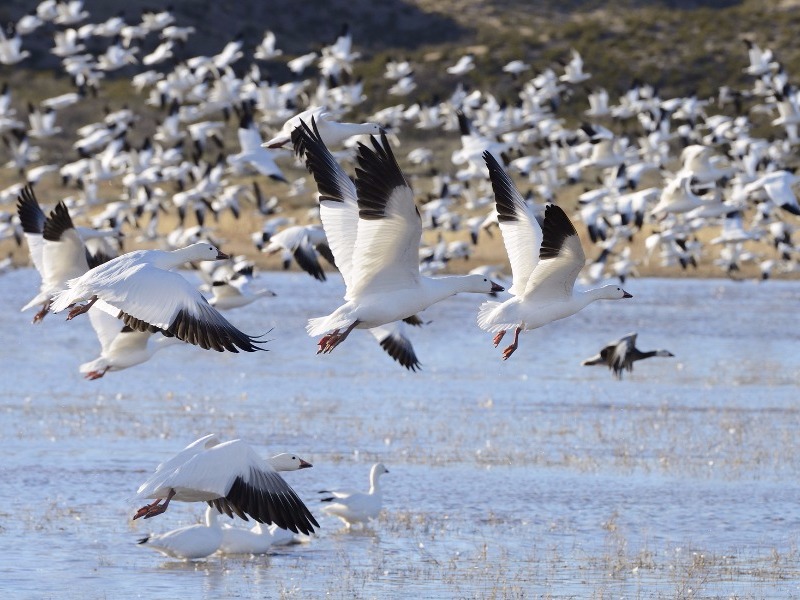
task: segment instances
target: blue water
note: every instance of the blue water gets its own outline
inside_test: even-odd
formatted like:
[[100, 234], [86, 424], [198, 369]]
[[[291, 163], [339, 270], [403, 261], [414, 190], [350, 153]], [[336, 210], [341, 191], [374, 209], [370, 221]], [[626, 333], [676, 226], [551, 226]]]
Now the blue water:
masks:
[[[190, 347], [169, 347], [149, 363], [93, 381], [82, 380], [77, 365], [94, 358], [99, 346], [84, 316], [68, 323], [55, 314], [36, 327], [18, 309], [36, 292], [36, 274], [25, 268], [0, 277], [2, 460], [0, 464], [0, 578], [4, 592], [23, 598], [321, 597], [348, 598], [466, 597], [641, 598], [664, 597], [800, 598], [799, 411], [800, 335], [796, 313], [800, 282], [741, 283], [716, 280], [634, 280], [625, 285], [633, 300], [596, 303], [574, 317], [521, 336], [519, 349], [507, 363], [474, 323], [480, 296], [457, 296], [425, 312], [430, 324], [411, 332], [423, 372], [409, 374], [385, 356], [369, 333], [357, 331], [329, 356], [317, 356], [315, 341], [304, 334], [305, 319], [332, 311], [341, 300], [341, 283], [318, 283], [304, 275], [264, 273], [260, 279], [279, 295], [227, 314], [247, 333], [270, 332], [269, 352], [250, 355], [217, 354]], [[314, 464], [314, 468], [285, 475], [321, 522], [321, 532], [310, 542], [258, 557], [212, 558], [191, 563], [170, 560], [135, 545], [136, 538], [198, 521], [203, 507], [177, 503], [156, 519], [132, 522], [135, 490], [157, 464], [203, 434], [249, 440], [265, 455], [289, 450]], [[335, 487], [366, 489], [369, 466], [379, 460], [387, 464], [383, 516], [364, 531], [345, 532], [338, 521], [320, 513], [315, 491]], [[581, 367], [580, 361], [629, 331], [638, 331], [640, 349], [668, 348], [677, 356], [642, 361], [624, 381], [615, 381], [605, 367]]]

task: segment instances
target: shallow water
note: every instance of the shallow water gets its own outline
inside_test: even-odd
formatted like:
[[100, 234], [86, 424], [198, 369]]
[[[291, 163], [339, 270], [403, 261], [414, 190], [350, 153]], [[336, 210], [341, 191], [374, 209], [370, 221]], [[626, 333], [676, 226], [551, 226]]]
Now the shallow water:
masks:
[[[0, 328], [2, 332], [0, 402], [4, 459], [0, 468], [0, 544], [5, 559], [0, 569], [3, 590], [21, 597], [332, 597], [336, 598], [479, 597], [630, 598], [675, 597], [800, 598], [798, 445], [800, 352], [796, 311], [800, 282], [739, 283], [727, 281], [635, 280], [625, 284], [633, 300], [597, 303], [574, 317], [521, 336], [519, 351], [505, 364], [474, 320], [480, 296], [455, 297], [425, 312], [430, 324], [412, 333], [423, 372], [407, 373], [385, 356], [369, 333], [357, 331], [330, 356], [315, 356], [315, 341], [304, 334], [305, 319], [331, 311], [338, 304], [343, 286], [333, 281], [322, 284], [300, 274], [262, 274], [261, 281], [279, 295], [227, 314], [248, 334], [271, 330], [268, 354], [230, 355], [177, 346], [165, 349], [150, 363], [91, 382], [82, 380], [77, 365], [93, 358], [98, 345], [84, 316], [69, 323], [52, 314], [38, 327], [17, 310], [36, 291], [36, 273], [21, 269], [0, 278]], [[282, 549], [269, 556], [209, 559], [188, 564], [136, 547], [136, 538], [198, 521], [202, 507], [177, 503], [156, 520], [131, 522], [136, 488], [161, 461], [208, 432], [248, 439], [265, 455], [289, 450], [312, 462], [315, 468], [285, 475], [321, 522], [322, 530], [310, 543]], [[386, 463], [384, 514], [367, 530], [347, 532], [317, 509], [316, 490], [334, 487], [366, 488], [369, 466], [378, 459]], [[580, 361], [629, 331], [638, 331], [640, 349], [669, 348], [677, 357], [644, 361], [623, 381], [615, 381], [605, 367], [581, 367]]]

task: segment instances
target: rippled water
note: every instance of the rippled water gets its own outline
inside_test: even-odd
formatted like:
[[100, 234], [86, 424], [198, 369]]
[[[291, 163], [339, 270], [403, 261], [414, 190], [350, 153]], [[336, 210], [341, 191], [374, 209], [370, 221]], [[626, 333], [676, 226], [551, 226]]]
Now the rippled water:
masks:
[[[635, 280], [625, 285], [634, 300], [597, 303], [571, 319], [522, 335], [518, 351], [506, 364], [474, 322], [479, 296], [455, 297], [425, 312], [430, 324], [412, 334], [424, 371], [408, 374], [385, 357], [370, 334], [357, 331], [330, 356], [315, 356], [315, 341], [304, 334], [305, 319], [332, 311], [342, 294], [341, 283], [319, 283], [299, 274], [264, 274], [261, 279], [280, 295], [227, 315], [249, 334], [271, 330], [268, 354], [224, 355], [187, 347], [169, 347], [148, 364], [92, 382], [81, 379], [77, 365], [94, 357], [97, 345], [85, 316], [68, 323], [51, 314], [40, 327], [17, 310], [36, 291], [35, 273], [21, 269], [0, 278], [0, 345], [3, 460], [0, 464], [0, 533], [2, 590], [17, 597], [321, 597], [347, 598], [468, 597], [641, 598], [664, 597], [800, 598], [798, 435], [800, 428], [799, 282], [740, 283], [725, 281]], [[158, 463], [209, 431], [249, 440], [265, 455], [289, 450], [314, 463], [314, 468], [285, 476], [321, 521], [322, 531], [308, 544], [282, 549], [268, 556], [210, 559], [189, 563], [171, 560], [136, 546], [136, 538], [197, 521], [202, 507], [175, 503], [166, 514], [146, 522], [130, 522], [136, 489]], [[386, 463], [384, 515], [369, 530], [349, 532], [317, 510], [316, 490], [334, 487], [366, 488], [369, 466], [378, 459]], [[628, 331], [638, 331], [640, 349], [669, 348], [677, 357], [644, 361], [621, 383], [604, 368], [579, 366], [581, 360]]]

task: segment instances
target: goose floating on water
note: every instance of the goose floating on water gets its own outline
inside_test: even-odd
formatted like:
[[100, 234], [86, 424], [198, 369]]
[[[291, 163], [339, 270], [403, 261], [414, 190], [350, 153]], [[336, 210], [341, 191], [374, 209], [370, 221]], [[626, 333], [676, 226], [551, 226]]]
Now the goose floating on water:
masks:
[[370, 470], [370, 487], [367, 493], [347, 490], [329, 491], [321, 491], [320, 494], [326, 494], [320, 501], [328, 504], [321, 510], [326, 514], [336, 517], [343, 521], [348, 529], [354, 524], [363, 524], [379, 515], [382, 507], [382, 492], [379, 485], [380, 476], [389, 472], [383, 463], [375, 463]]
[[212, 507], [208, 507], [205, 512], [205, 523], [186, 526], [161, 534], [152, 534], [140, 539], [137, 543], [169, 557], [190, 560], [202, 559], [212, 554], [218, 550], [223, 540], [223, 533], [218, 522], [217, 513]]

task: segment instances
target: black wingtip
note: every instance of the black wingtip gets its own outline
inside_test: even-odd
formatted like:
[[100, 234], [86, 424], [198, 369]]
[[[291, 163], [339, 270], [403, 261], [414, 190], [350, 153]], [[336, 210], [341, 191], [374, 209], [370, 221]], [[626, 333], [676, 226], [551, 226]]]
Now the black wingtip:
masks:
[[379, 141], [375, 136], [370, 136], [372, 148], [367, 147], [364, 143], [358, 143], [356, 175], [356, 186], [359, 210], [359, 218], [366, 219], [377, 219], [384, 218], [388, 199], [394, 190], [401, 187], [409, 187], [396, 160], [386, 135], [382, 134]]
[[558, 256], [567, 238], [574, 235], [578, 235], [576, 230], [564, 211], [558, 206], [554, 204], [550, 204], [546, 206], [543, 227], [543, 237], [539, 257], [540, 260], [554, 258]]
[[26, 185], [21, 191], [18, 197], [17, 211], [24, 233], [33, 234], [42, 234], [46, 218], [44, 213], [40, 206], [31, 185]]
[[69, 229], [75, 229], [67, 207], [63, 201], [57, 204], [45, 221], [42, 233], [45, 240], [50, 241], [59, 241], [63, 233]]
[[515, 208], [514, 198], [520, 196], [512, 181], [504, 169], [493, 155], [489, 151], [484, 151], [483, 156], [484, 160], [489, 171], [489, 175], [495, 197], [495, 202], [498, 214], [498, 221], [502, 223], [519, 220]]

